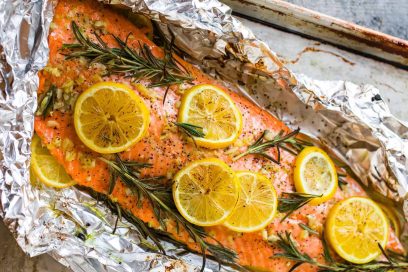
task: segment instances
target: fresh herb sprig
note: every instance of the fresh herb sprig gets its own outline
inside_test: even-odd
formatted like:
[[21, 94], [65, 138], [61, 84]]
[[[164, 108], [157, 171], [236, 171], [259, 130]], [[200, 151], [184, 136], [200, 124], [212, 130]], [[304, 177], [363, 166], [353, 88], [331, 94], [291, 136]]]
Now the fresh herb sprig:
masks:
[[299, 209], [307, 204], [315, 198], [320, 197], [321, 197], [321, 195], [309, 194], [305, 193], [293, 192], [283, 192], [282, 195], [283, 197], [278, 198], [278, 211], [281, 213], [286, 213], [284, 217], [281, 220], [281, 222], [285, 220], [288, 217], [295, 211]]
[[[199, 245], [203, 259], [202, 270], [204, 269], [208, 252], [215, 260], [222, 264], [232, 265], [236, 267], [235, 261], [237, 257], [235, 252], [224, 247], [205, 232], [203, 228], [194, 225], [188, 222], [177, 210], [173, 201], [171, 189], [167, 186], [156, 182], [152, 184], [151, 179], [141, 179], [138, 167], [134, 168], [137, 162], [129, 162], [123, 161], [117, 154], [114, 161], [101, 158], [100, 159], [108, 164], [111, 172], [115, 172], [115, 177], [120, 179], [129, 188], [137, 195], [138, 206], [143, 199], [147, 199], [152, 206], [155, 216], [160, 223], [161, 229], [166, 230], [167, 228], [165, 218], [172, 218], [176, 224], [177, 230], [181, 225], [187, 232], [192, 240]], [[150, 232], [148, 235], [155, 243], [158, 247], [162, 249], [158, 242], [159, 238], [156, 233]], [[205, 239], [213, 239], [215, 243], [210, 243]], [[246, 270], [242, 267], [238, 267], [242, 270]]]
[[201, 138], [205, 137], [205, 134], [202, 127], [187, 123], [171, 122], [175, 125], [184, 133], [189, 137], [191, 138], [195, 146], [197, 146], [196, 143], [194, 136], [195, 137]]
[[271, 258], [285, 258], [296, 262], [289, 271], [293, 271], [302, 264], [307, 263], [318, 267], [320, 272], [365, 272], [370, 271], [374, 272], [393, 271], [406, 271], [408, 268], [408, 258], [395, 253], [387, 254], [380, 244], [378, 245], [381, 251], [386, 258], [386, 261], [375, 261], [365, 264], [342, 263], [335, 261], [331, 255], [325, 240], [323, 240], [325, 264], [318, 261], [306, 253], [302, 253], [298, 248], [296, 243], [292, 238], [290, 232], [285, 231], [285, 234], [277, 233], [278, 239], [276, 242], [279, 248], [283, 250], [283, 252], [274, 254]]
[[57, 98], [57, 88], [55, 85], [51, 85], [49, 89], [39, 97], [38, 109], [37, 109], [35, 114], [38, 116], [43, 116], [41, 117], [46, 118], [50, 113], [52, 111]]
[[[283, 130], [278, 133], [273, 139], [267, 141], [266, 136], [269, 130], [265, 130], [262, 134], [254, 143], [250, 145], [246, 151], [240, 154], [233, 158], [234, 162], [235, 161], [247, 155], [252, 154], [258, 155], [263, 157], [277, 164], [280, 164], [281, 154], [281, 149], [285, 150], [295, 155], [299, 153], [305, 146], [309, 146], [313, 144], [297, 138], [295, 137], [301, 132], [299, 128], [285, 135]], [[277, 156], [275, 159], [266, 152], [272, 148], [276, 148], [277, 152]]]
[[317, 231], [312, 229], [308, 226], [302, 223], [299, 223], [299, 226], [303, 229], [310, 233], [315, 235], [319, 235], [319, 231], [318, 233]]
[[181, 83], [192, 80], [192, 78], [180, 62], [175, 59], [172, 53], [171, 46], [165, 46], [164, 58], [159, 58], [154, 55], [148, 45], [139, 43], [139, 48], [137, 51], [129, 47], [127, 43], [127, 38], [124, 42], [118, 36], [112, 35], [118, 44], [120, 48], [112, 48], [107, 45], [98, 34], [94, 33], [96, 41], [95, 42], [83, 34], [76, 23], [72, 20], [71, 25], [73, 33], [78, 43], [68, 44], [64, 44], [62, 48], [70, 52], [66, 55], [66, 59], [83, 57], [87, 59], [92, 63], [98, 62], [105, 65], [110, 73], [123, 74], [135, 80], [144, 79], [152, 80], [151, 87], [164, 86], [168, 86]]
[[344, 179], [348, 176], [345, 174], [343, 174], [338, 172], [337, 174], [338, 176], [338, 187], [342, 190], [343, 190], [343, 186], [349, 185], [348, 184], [348, 182]]
[[[150, 168], [152, 165], [149, 163], [133, 161], [122, 161], [122, 162], [126, 168], [131, 168], [135, 175], [140, 175], [140, 173], [141, 169], [146, 168]], [[109, 195], [112, 194], [114, 188], [119, 177], [117, 172], [115, 171], [110, 171], [110, 180], [109, 184], [108, 193]], [[144, 179], [141, 180], [144, 181]]]

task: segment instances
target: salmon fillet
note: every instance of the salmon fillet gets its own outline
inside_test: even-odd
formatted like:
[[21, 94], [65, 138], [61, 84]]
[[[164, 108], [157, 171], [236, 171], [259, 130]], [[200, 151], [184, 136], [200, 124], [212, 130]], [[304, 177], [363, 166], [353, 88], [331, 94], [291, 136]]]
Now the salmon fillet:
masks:
[[[110, 33], [124, 40], [132, 32], [127, 45], [137, 49], [140, 43], [147, 44], [155, 55], [162, 56], [163, 51], [144, 35], [144, 29], [139, 29], [125, 17], [111, 9], [91, 0], [62, 0], [57, 4], [49, 36], [49, 61], [47, 67], [39, 73], [40, 81], [39, 96], [53, 85], [67, 92], [74, 97], [94, 84], [103, 81], [114, 81], [129, 85], [144, 101], [150, 110], [151, 120], [147, 136], [128, 150], [120, 154], [122, 159], [152, 163], [152, 167], [141, 170], [143, 176], [165, 176], [169, 179], [188, 162], [207, 157], [217, 157], [229, 164], [234, 170], [247, 170], [260, 172], [270, 178], [278, 194], [295, 191], [292, 175], [295, 157], [288, 152], [282, 151], [281, 166], [259, 157], [249, 155], [237, 161], [232, 161], [233, 155], [241, 152], [267, 129], [276, 134], [281, 130], [290, 131], [284, 124], [264, 110], [259, 108], [243, 97], [229, 90], [190, 64], [182, 62], [194, 79], [192, 84], [183, 84], [170, 87], [164, 105], [162, 100], [167, 87], [150, 88], [148, 93], [138, 91], [131, 79], [116, 75], [104, 75], [104, 65], [92, 64], [83, 59], [74, 59], [66, 60], [60, 49], [64, 43], [77, 43], [71, 29], [71, 21], [75, 21], [88, 36], [99, 26], [103, 25], [103, 31], [99, 34], [109, 47], [119, 47], [112, 36], [104, 33]], [[336, 202], [351, 196], [362, 196], [366, 195], [360, 184], [347, 176], [348, 185], [342, 190], [338, 189], [333, 199], [317, 206], [307, 205], [296, 211], [287, 219], [280, 223], [282, 215], [278, 215], [265, 230], [251, 233], [236, 233], [222, 226], [206, 227], [205, 231], [210, 234], [224, 246], [235, 251], [238, 256], [238, 263], [245, 266], [268, 271], [288, 271], [294, 263], [284, 258], [269, 258], [280, 251], [276, 246], [268, 242], [265, 236], [272, 236], [279, 232], [290, 231], [294, 240], [299, 244], [299, 249], [322, 262], [323, 249], [321, 239], [315, 235], [307, 235], [298, 223], [313, 224], [319, 229], [323, 225], [329, 210]], [[204, 83], [216, 85], [229, 94], [243, 115], [243, 130], [238, 140], [229, 148], [212, 150], [197, 147], [168, 123], [177, 120], [178, 109], [183, 91], [191, 86]], [[110, 175], [107, 165], [97, 158], [101, 156], [84, 146], [75, 133], [72, 109], [56, 110], [49, 116], [45, 118], [37, 116], [35, 120], [35, 130], [52, 154], [65, 168], [67, 172], [78, 184], [104, 194], [108, 192]], [[135, 196], [131, 195], [123, 183], [117, 182], [111, 197], [122, 207], [153, 227], [159, 226], [149, 203], [145, 202], [139, 207]], [[171, 228], [167, 230], [177, 239], [187, 244], [194, 249], [198, 249], [185, 232]], [[401, 245], [392, 230], [387, 247], [394, 250], [401, 250]], [[316, 271], [315, 267], [305, 264], [300, 267], [298, 271]], [[140, 81], [143, 85], [148, 86], [149, 81]]]

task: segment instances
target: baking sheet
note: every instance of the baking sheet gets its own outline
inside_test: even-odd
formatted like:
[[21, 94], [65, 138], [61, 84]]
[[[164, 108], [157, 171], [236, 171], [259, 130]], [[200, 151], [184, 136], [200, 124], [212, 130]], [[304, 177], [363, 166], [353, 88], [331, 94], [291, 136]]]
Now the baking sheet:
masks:
[[358, 54], [309, 38], [302, 37], [298, 35], [280, 30], [252, 20], [240, 18], [244, 25], [252, 30], [256, 37], [267, 43], [271, 49], [275, 51], [286, 67], [296, 73], [301, 73], [319, 80], [347, 80], [359, 84], [363, 84], [368, 82], [380, 90], [383, 98], [389, 106], [392, 113], [400, 119], [408, 122], [408, 79], [408, 71], [393, 65]]
[[353, 51], [368, 55], [373, 58], [388, 62], [408, 70], [408, 41], [395, 37], [342, 20], [280, 0], [220, 0], [232, 7], [235, 12], [273, 25], [279, 28], [288, 30], [299, 34], [303, 36], [307, 36], [322, 40]]

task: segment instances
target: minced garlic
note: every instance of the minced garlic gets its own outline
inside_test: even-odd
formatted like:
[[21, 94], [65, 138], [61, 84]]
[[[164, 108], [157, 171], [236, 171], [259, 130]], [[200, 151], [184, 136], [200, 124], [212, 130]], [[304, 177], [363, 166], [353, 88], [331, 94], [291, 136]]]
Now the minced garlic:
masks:
[[53, 120], [48, 120], [47, 123], [47, 127], [54, 128], [59, 128], [59, 124], [60, 125], [57, 121]]
[[63, 141], [62, 145], [62, 149], [64, 152], [73, 150], [74, 146], [73, 142], [70, 139], [66, 138]]
[[309, 239], [309, 232], [306, 230], [302, 230], [300, 234], [300, 238], [303, 240], [307, 239], [308, 237]]
[[271, 243], [274, 243], [278, 241], [279, 239], [279, 237], [278, 236], [274, 234], [270, 234], [267, 238], [267, 241]]
[[76, 159], [76, 157], [77, 153], [73, 150], [69, 150], [71, 151], [67, 151], [65, 154], [65, 160], [69, 162], [70, 162]]
[[53, 22], [51, 22], [49, 26], [49, 27], [51, 31], [57, 28], [57, 25]]
[[306, 217], [308, 220], [308, 226], [312, 229], [320, 233], [322, 232], [323, 228], [322, 224], [316, 219], [315, 215], [309, 214], [311, 215], [306, 215]]
[[264, 241], [265, 239], [265, 242], [268, 238], [268, 233], [266, 229], [262, 229], [261, 234]]
[[166, 174], [166, 178], [168, 179], [172, 179], [174, 175], [174, 173], [170, 171], [169, 170]]
[[60, 137], [56, 137], [52, 139], [51, 144], [53, 146], [58, 148], [61, 147], [61, 139]]
[[62, 76], [61, 75], [61, 73], [59, 69], [55, 67], [46, 66], [43, 70], [51, 75], [58, 77]]
[[233, 145], [236, 147], [241, 147], [245, 145], [242, 139], [237, 139], [234, 143]]
[[128, 196], [132, 196], [133, 194], [132, 190], [130, 188], [126, 188], [125, 190], [125, 194]]
[[79, 85], [85, 82], [85, 79], [83, 75], [79, 75], [77, 79], [76, 78], [75, 83]]
[[106, 27], [106, 22], [102, 21], [95, 21], [93, 24], [94, 27], [97, 28], [102, 28]]
[[79, 160], [81, 165], [84, 169], [88, 169], [92, 168], [96, 166], [96, 159], [91, 156], [87, 154], [80, 152], [78, 155]]

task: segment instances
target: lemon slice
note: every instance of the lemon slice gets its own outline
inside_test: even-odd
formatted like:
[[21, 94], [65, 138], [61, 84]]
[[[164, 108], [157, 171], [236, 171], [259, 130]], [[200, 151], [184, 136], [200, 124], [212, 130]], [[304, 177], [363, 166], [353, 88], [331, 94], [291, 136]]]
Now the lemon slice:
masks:
[[382, 204], [377, 203], [381, 208], [389, 220], [391, 227], [394, 231], [396, 236], [399, 237], [401, 232], [401, 224], [397, 213], [394, 209], [396, 208], [392, 207], [394, 206], [388, 207]]
[[234, 210], [224, 223], [224, 225], [233, 230], [239, 232], [252, 232], [260, 230], [266, 227], [272, 220], [276, 214], [277, 204], [277, 196], [271, 181], [266, 177], [257, 173], [247, 171], [237, 172], [238, 179], [240, 186], [240, 193], [238, 202]]
[[388, 220], [379, 206], [373, 201], [367, 198], [361, 197], [352, 197], [338, 203], [330, 210], [326, 224], [326, 235], [328, 240], [333, 248], [341, 257], [350, 262], [358, 264], [368, 263], [380, 255], [381, 251], [378, 245], [379, 243], [384, 249], [388, 241], [389, 229]]
[[150, 119], [149, 111], [141, 98], [131, 89], [126, 85], [110, 82], [102, 82], [92, 86], [79, 96], [75, 106], [74, 119], [75, 128], [78, 135], [82, 142], [88, 147], [96, 152], [104, 154], [117, 153], [126, 150], [137, 142], [140, 141], [147, 131], [149, 125]]
[[226, 147], [235, 141], [238, 137], [242, 129], [242, 117], [240, 112], [230, 97], [222, 90], [212, 85], [203, 84], [195, 86], [190, 89], [183, 95], [178, 118], [179, 123], [186, 123], [202, 127], [205, 137], [193, 137], [197, 145], [213, 149]]
[[321, 197], [317, 197], [310, 201], [310, 204], [318, 204], [326, 201], [333, 197], [338, 187], [338, 181], [337, 174], [334, 163], [326, 153], [321, 149], [317, 147], [305, 147], [297, 157], [294, 172], [294, 180], [296, 189], [298, 192], [316, 195], [321, 195]]
[[63, 188], [71, 186], [75, 184], [75, 182], [66, 172], [62, 165], [59, 164], [55, 158], [51, 155], [46, 147], [43, 147], [40, 138], [36, 135], [34, 135], [31, 146], [31, 168], [34, 174], [31, 178], [31, 180], [39, 181], [44, 184], [51, 187], [59, 188]]
[[173, 197], [177, 208], [183, 217], [191, 223], [201, 226], [210, 226], [222, 223], [231, 213], [236, 205], [239, 195], [239, 186], [235, 172], [229, 166], [219, 159], [213, 158], [194, 161], [186, 166], [178, 172], [174, 178], [173, 191]]

